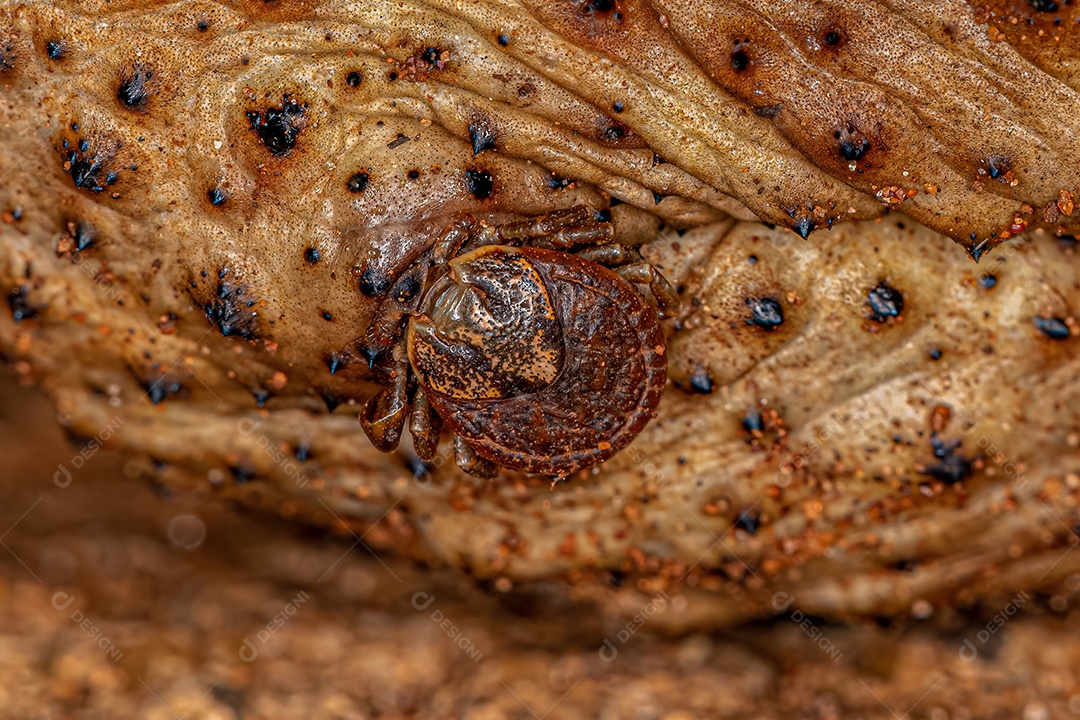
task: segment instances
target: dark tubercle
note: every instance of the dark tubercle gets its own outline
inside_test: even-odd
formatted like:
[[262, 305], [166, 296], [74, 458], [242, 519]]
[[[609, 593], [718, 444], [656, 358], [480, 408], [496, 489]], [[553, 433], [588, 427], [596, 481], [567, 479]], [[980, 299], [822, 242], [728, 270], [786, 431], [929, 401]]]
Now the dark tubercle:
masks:
[[1037, 329], [1046, 337], [1052, 340], [1067, 340], [1070, 336], [1070, 329], [1063, 319], [1056, 317], [1051, 317], [1035, 316], [1034, 323]]
[[14, 44], [0, 38], [0, 73], [5, 73], [15, 69], [16, 63], [16, 56], [14, 50]]
[[[113, 151], [106, 148], [106, 143], [95, 142], [93, 148], [90, 141], [80, 138], [74, 147], [64, 138], [62, 145], [65, 171], [69, 173], [75, 187], [95, 192], [103, 192], [107, 186], [115, 184], [119, 178], [119, 173], [106, 167], [112, 159]], [[73, 130], [79, 126], [73, 125]]]
[[755, 535], [758, 529], [760, 520], [758, 515], [749, 510], [740, 514], [733, 524], [735, 528], [742, 530], [750, 535]]
[[248, 288], [240, 282], [229, 278], [230, 270], [224, 267], [218, 274], [218, 281], [215, 294], [209, 300], [200, 302], [198, 298], [192, 297], [202, 308], [207, 318], [216, 326], [223, 336], [235, 336], [247, 340], [256, 339], [258, 332], [258, 318], [255, 310], [256, 300], [250, 294]]
[[370, 297], [380, 295], [386, 291], [390, 284], [390, 278], [370, 267], [368, 267], [361, 273], [358, 286], [361, 293]]
[[474, 156], [486, 150], [494, 150], [496, 143], [496, 134], [495, 129], [492, 124], [487, 118], [479, 117], [474, 120], [472, 124], [468, 128]]
[[125, 107], [135, 110], [143, 110], [147, 105], [151, 92], [149, 84], [154, 74], [152, 70], [140, 65], [135, 65], [130, 74], [126, 74], [122, 79], [117, 91], [116, 97]]
[[361, 193], [367, 188], [370, 181], [370, 176], [368, 172], [364, 171], [359, 171], [350, 176], [346, 182], [346, 187], [349, 192], [356, 194]]
[[16, 286], [9, 291], [7, 301], [12, 313], [13, 319], [16, 323], [26, 320], [38, 319], [39, 315], [38, 310], [28, 300], [28, 292], [26, 286]]
[[465, 172], [466, 185], [470, 193], [477, 199], [486, 199], [494, 192], [494, 180], [491, 174], [487, 170], [479, 169], [467, 169]]
[[834, 137], [838, 142], [838, 149], [841, 158], [849, 162], [861, 160], [871, 148], [870, 143], [853, 124], [848, 124], [834, 132]]
[[1059, 11], [1059, 3], [1055, 0], [1028, 0], [1028, 5], [1038, 12], [1053, 13]]
[[158, 405], [170, 397], [176, 395], [185, 393], [186, 388], [180, 382], [166, 378], [168, 377], [162, 377], [154, 379], [142, 381], [146, 392], [147, 397], [153, 405]]
[[730, 60], [731, 62], [731, 66], [736, 72], [741, 72], [749, 68], [751, 64], [751, 61], [749, 56], [745, 49], [741, 47], [732, 52]]
[[690, 388], [692, 392], [700, 394], [711, 394], [714, 389], [714, 382], [710, 373], [703, 371], [693, 374], [690, 378]]
[[784, 323], [783, 309], [779, 302], [772, 298], [764, 297], [762, 298], [747, 298], [746, 303], [750, 310], [751, 315], [747, 323], [761, 328], [767, 331], [773, 331]]
[[72, 234], [72, 239], [74, 243], [74, 248], [76, 252], [81, 252], [87, 249], [93, 245], [96, 233], [94, 227], [86, 222], [80, 221], [70, 224], [70, 228], [73, 224], [74, 230]]
[[876, 322], [885, 322], [892, 318], [900, 316], [904, 308], [904, 301], [902, 293], [889, 285], [881, 283], [869, 291], [867, 298], [867, 302], [871, 310], [870, 319]]
[[439, 48], [431, 47], [427, 47], [421, 53], [421, 57], [428, 65], [435, 66], [441, 62], [442, 52]]
[[934, 454], [938, 461], [922, 470], [921, 474], [926, 475], [947, 484], [953, 484], [963, 481], [971, 475], [973, 466], [970, 460], [960, 451], [961, 441], [957, 440], [945, 442], [934, 436], [931, 443]]
[[330, 373], [332, 375], [336, 374], [345, 364], [345, 360], [339, 353], [332, 352], [326, 357], [325, 362]]
[[292, 150], [303, 127], [307, 107], [285, 94], [281, 106], [267, 108], [261, 111], [251, 111], [246, 114], [251, 126], [267, 149], [277, 156], [283, 156]]
[[791, 228], [804, 239], [807, 239], [816, 226], [815, 225], [809, 216], [803, 216], [797, 219], [796, 219]]

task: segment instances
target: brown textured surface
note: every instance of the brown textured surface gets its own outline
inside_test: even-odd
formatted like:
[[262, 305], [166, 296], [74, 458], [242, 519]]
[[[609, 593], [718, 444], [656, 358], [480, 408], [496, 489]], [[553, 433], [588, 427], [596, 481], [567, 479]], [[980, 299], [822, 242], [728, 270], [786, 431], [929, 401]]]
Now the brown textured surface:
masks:
[[[132, 325], [128, 309], [99, 304], [106, 295], [82, 273], [49, 276], [53, 294], [88, 310], [84, 323], [50, 321], [0, 319], [0, 328], [32, 363], [20, 367], [51, 387], [63, 416], [77, 434], [92, 438], [112, 426], [108, 442], [154, 459], [143, 468], [160, 482], [243, 500], [304, 522], [337, 523], [330, 511], [367, 534], [368, 541], [491, 580], [567, 579], [615, 613], [629, 597], [675, 587], [687, 588], [688, 610], [668, 619], [675, 628], [723, 626], [774, 612], [769, 600], [778, 590], [796, 595], [803, 610], [834, 616], [907, 613], [918, 599], [943, 606], [966, 605], [993, 591], [1055, 587], [1080, 566], [1075, 551], [1080, 475], [1077, 337], [1053, 340], [1035, 326], [1036, 317], [1063, 318], [1072, 329], [1080, 290], [1073, 248], [1039, 233], [994, 258], [994, 287], [947, 239], [897, 219], [885, 223], [843, 226], [816, 244], [791, 244], [788, 235], [752, 223], [724, 224], [663, 238], [645, 252], [687, 289], [688, 303], [669, 344], [672, 383], [685, 387], [704, 376], [714, 391], [707, 396], [668, 389], [656, 419], [631, 446], [599, 468], [552, 489], [546, 479], [503, 475], [496, 481], [473, 480], [453, 470], [447, 443], [432, 466], [419, 466], [405, 449], [394, 458], [373, 451], [344, 407], [335, 415], [274, 407], [259, 412], [208, 358], [239, 357], [228, 345], [248, 347], [238, 338], [157, 335], [156, 352], [190, 360], [192, 392], [152, 405], [134, 377], [99, 353]], [[903, 293], [903, 313], [873, 322], [867, 294], [883, 282]], [[771, 332], [751, 323], [750, 298], [776, 298], [785, 322]], [[92, 366], [72, 362], [78, 357], [97, 359]]]
[[[0, 278], [10, 312], [0, 313], [0, 347], [22, 372], [47, 386], [71, 432], [129, 451], [158, 482], [270, 509], [301, 522], [334, 523], [330, 510], [383, 547], [496, 582], [563, 581], [617, 615], [659, 589], [686, 588], [686, 611], [655, 620], [674, 629], [727, 626], [772, 613], [774, 592], [792, 593], [802, 609], [835, 617], [907, 614], [916, 602], [960, 607], [996, 592], [1059, 587], [1076, 568], [1080, 372], [1076, 318], [1080, 289], [1074, 245], [1051, 236], [1073, 206], [1058, 190], [1076, 189], [1075, 92], [1068, 83], [1036, 70], [963, 4], [794, 4], [786, 15], [749, 2], [723, 26], [749, 38], [745, 71], [708, 58], [732, 38], [696, 29], [701, 5], [591, 13], [582, 5], [545, 5], [534, 14], [496, 3], [364, 5], [262, 3], [162, 5], [117, 2], [85, 5], [5, 4], [0, 157]], [[374, 387], [354, 347], [376, 304], [370, 297], [461, 209], [497, 221], [584, 202], [606, 210], [610, 195], [625, 201], [609, 209], [623, 240], [658, 238], [645, 252], [684, 288], [685, 316], [670, 324], [672, 378], [676, 385], [714, 391], [706, 397], [668, 390], [657, 419], [637, 442], [597, 470], [552, 489], [546, 480], [509, 475], [490, 483], [415, 464], [415, 458], [378, 456], [359, 433], [355, 407]], [[899, 217], [838, 225], [804, 243], [788, 230], [723, 219], [725, 212], [782, 223], [880, 215], [875, 188], [830, 166], [837, 139], [804, 90], [828, 68], [827, 94], [857, 93], [834, 108], [880, 109], [884, 133], [909, 118], [896, 140], [867, 135], [879, 182], [935, 183], [902, 207], [953, 237], [990, 237], [1027, 201], [1052, 228], [1010, 240], [976, 267], [951, 241]], [[903, 312], [874, 322], [867, 297], [884, 283], [903, 294]], [[747, 72], [779, 97], [780, 112], [756, 113], [737, 97], [753, 92]], [[836, 51], [803, 47], [823, 30], [822, 17], [847, 33]], [[763, 298], [783, 310], [784, 324], [765, 330]], [[846, 140], [877, 128], [860, 117]], [[772, 66], [790, 69], [791, 83], [777, 81]], [[998, 285], [978, 277], [989, 262]], [[797, 110], [801, 131], [783, 127]]]
[[[1, 389], [0, 708], [10, 717], [534, 717], [735, 717], [1066, 717], [1080, 713], [1075, 637], [1080, 545], [1080, 279], [1074, 242], [1051, 235], [1076, 229], [1077, 156], [1076, 6], [1046, 16], [1019, 2], [611, 3], [293, 3], [253, 0], [231, 3], [0, 3], [0, 349], [22, 378], [45, 386], [76, 446], [32, 439], [51, 414], [22, 390]], [[496, 222], [583, 203], [610, 210], [622, 242], [652, 241], [644, 252], [683, 288], [684, 314], [668, 323], [671, 382], [656, 420], [625, 452], [563, 484], [508, 474], [486, 482], [453, 471], [446, 445], [432, 467], [374, 452], [354, 416], [375, 385], [356, 347], [382, 289], [461, 210]], [[954, 244], [898, 215], [872, 222], [892, 205], [969, 247], [1042, 223], [973, 265]], [[311, 598], [263, 644], [257, 635], [302, 592]], [[475, 663], [431, 616], [436, 609], [484, 656]], [[225, 512], [228, 499], [284, 517], [237, 518]], [[804, 243], [792, 234], [852, 218]], [[244, 663], [239, 650], [253, 637], [260, 657]], [[76, 610], [113, 645], [96, 645]], [[414, 592], [430, 593], [438, 604], [415, 610]], [[153, 499], [145, 479], [173, 501]]]

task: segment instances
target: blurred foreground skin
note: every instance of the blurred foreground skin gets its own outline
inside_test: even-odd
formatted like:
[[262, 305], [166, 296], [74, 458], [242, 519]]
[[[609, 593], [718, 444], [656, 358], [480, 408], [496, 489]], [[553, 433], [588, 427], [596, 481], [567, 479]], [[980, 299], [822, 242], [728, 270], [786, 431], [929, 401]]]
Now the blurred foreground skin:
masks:
[[[79, 450], [48, 473], [57, 489], [99, 482], [83, 470], [99, 452], [120, 451], [128, 474], [188, 500], [234, 502], [351, 539], [499, 596], [524, 615], [584, 603], [617, 653], [642, 629], [679, 635], [786, 618], [895, 622], [912, 617], [959, 618], [973, 607], [1002, 612], [1009, 602], [1067, 612], [1077, 571], [1080, 480], [1080, 275], [1075, 244], [1077, 81], [1071, 64], [1078, 6], [926, 4], [794, 4], [779, 17], [773, 5], [542, 4], [530, 9], [497, 3], [154, 5], [116, 2], [101, 5], [1, 4], [0, 27], [0, 351], [22, 380], [42, 385]], [[389, 372], [362, 352], [364, 332], [404, 271], [425, 254], [450, 220], [470, 212], [483, 223], [505, 223], [584, 204], [680, 288], [683, 311], [664, 324], [669, 382], [654, 422], [622, 453], [561, 483], [507, 472], [485, 481], [455, 471], [448, 441], [428, 465], [409, 453], [382, 456], [364, 439], [356, 417], [363, 402], [387, 383]]]
[[655, 623], [662, 607], [682, 607], [678, 588], [627, 607], [645, 621], [626, 624], [587, 601], [571, 601], [552, 587], [521, 592], [515, 585], [483, 589], [449, 571], [425, 569], [393, 555], [374, 556], [352, 538], [300, 531], [294, 523], [234, 511], [192, 496], [156, 497], [116, 451], [95, 453], [62, 488], [53, 479], [59, 465], [70, 466], [79, 448], [63, 441], [46, 398], [0, 372], [0, 646], [0, 702], [10, 720], [50, 717], [324, 719], [382, 717], [638, 717], [677, 718], [835, 717], [1068, 718], [1080, 708], [1077, 575], [1059, 593], [997, 593], [980, 606], [964, 610], [916, 608], [924, 616], [841, 623], [799, 612], [796, 598], [774, 598], [779, 615], [772, 623], [747, 625], [721, 634], [691, 632], [671, 636]]

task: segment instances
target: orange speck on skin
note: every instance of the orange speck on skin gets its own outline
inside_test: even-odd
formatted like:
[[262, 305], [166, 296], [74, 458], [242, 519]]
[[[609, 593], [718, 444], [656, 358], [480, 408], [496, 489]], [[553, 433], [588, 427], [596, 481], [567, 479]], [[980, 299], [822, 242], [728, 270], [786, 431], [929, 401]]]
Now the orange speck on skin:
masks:
[[1067, 216], [1071, 216], [1074, 209], [1074, 203], [1073, 196], [1071, 192], [1063, 189], [1059, 191], [1059, 197], [1057, 203], [1058, 210], [1063, 214]]
[[951, 411], [949, 407], [945, 405], [938, 405], [933, 408], [930, 422], [932, 431], [937, 434], [943, 433], [951, 417]]
[[763, 572], [768, 575], [775, 575], [783, 568], [779, 560], [771, 559], [762, 562], [762, 568]]

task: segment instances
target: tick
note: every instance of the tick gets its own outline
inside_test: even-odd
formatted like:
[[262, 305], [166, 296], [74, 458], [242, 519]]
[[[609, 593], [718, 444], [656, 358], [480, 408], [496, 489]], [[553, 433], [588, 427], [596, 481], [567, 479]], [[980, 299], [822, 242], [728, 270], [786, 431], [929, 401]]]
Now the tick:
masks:
[[[666, 382], [666, 348], [659, 318], [678, 306], [678, 296], [667, 280], [632, 248], [614, 242], [614, 226], [596, 219], [589, 208], [579, 206], [520, 222], [490, 226], [469, 215], [448, 225], [425, 255], [395, 280], [367, 333], [367, 342], [387, 363], [389, 385], [365, 403], [359, 419], [364, 430], [375, 446], [388, 453], [397, 448], [407, 419], [418, 457], [433, 460], [444, 425], [454, 434], [455, 460], [466, 472], [491, 478], [502, 468], [561, 477], [607, 459], [631, 441], [653, 417]], [[634, 285], [647, 285], [659, 308], [654, 308]]]

